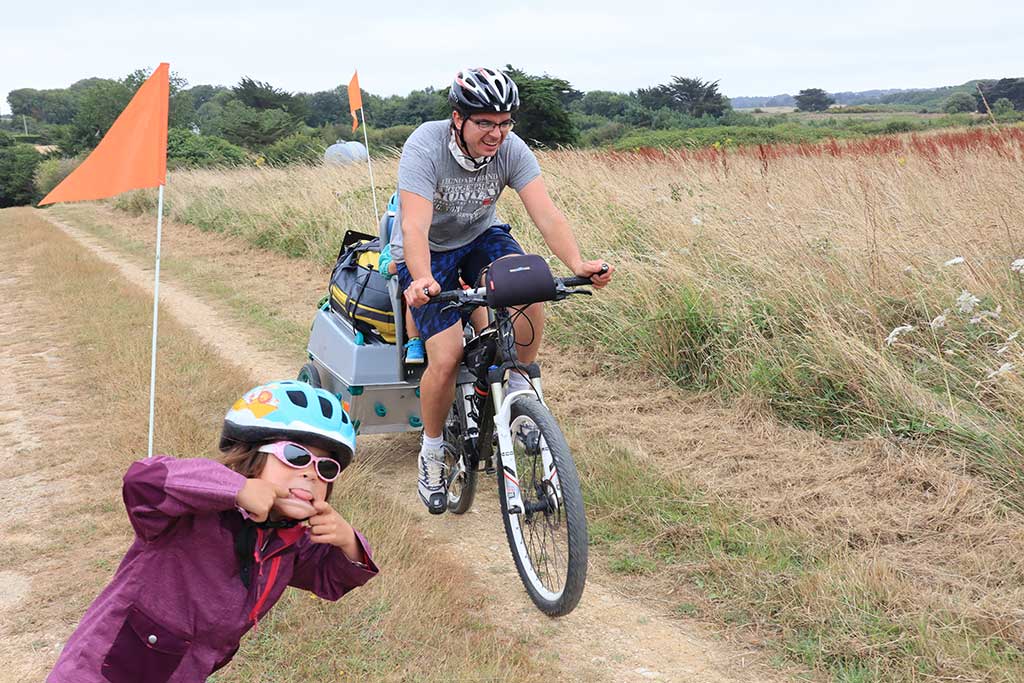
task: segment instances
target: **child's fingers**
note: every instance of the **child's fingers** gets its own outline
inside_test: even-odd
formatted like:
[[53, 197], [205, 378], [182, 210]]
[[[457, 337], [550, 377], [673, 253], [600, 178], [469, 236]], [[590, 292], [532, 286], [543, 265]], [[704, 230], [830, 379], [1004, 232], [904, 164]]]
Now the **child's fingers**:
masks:
[[329, 503], [323, 500], [313, 500], [312, 505], [317, 511], [322, 513], [328, 511], [332, 509]]
[[286, 498], [291, 495], [289, 489], [277, 484], [272, 485], [274, 489], [274, 493], [277, 498]]
[[335, 533], [337, 525], [329, 523], [325, 520], [317, 520], [314, 518], [310, 518], [310, 530], [311, 534], [320, 535], [327, 535]]

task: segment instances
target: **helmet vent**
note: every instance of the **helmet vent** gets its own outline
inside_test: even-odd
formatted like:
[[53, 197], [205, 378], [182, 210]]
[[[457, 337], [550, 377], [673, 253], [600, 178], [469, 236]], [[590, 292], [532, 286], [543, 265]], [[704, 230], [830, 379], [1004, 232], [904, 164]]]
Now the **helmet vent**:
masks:
[[307, 398], [304, 392], [295, 390], [290, 390], [286, 392], [288, 397], [294, 405], [304, 408], [308, 406]]
[[333, 408], [330, 401], [320, 395], [319, 399], [321, 410], [323, 414], [326, 419], [331, 419], [333, 415]]

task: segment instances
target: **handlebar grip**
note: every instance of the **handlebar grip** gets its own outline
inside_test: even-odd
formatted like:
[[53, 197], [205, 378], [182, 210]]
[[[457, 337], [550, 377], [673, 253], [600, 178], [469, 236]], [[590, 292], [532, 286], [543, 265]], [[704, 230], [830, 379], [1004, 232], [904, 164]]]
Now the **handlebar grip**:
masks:
[[460, 290], [452, 290], [445, 292], [440, 292], [436, 295], [430, 297], [430, 303], [447, 303], [458, 302], [463, 292]]
[[[571, 287], [575, 287], [589, 285], [593, 284], [591, 278], [593, 276], [587, 277], [572, 276], [574, 277], [562, 278], [561, 281], [564, 286]], [[605, 262], [597, 274], [600, 275], [605, 273], [609, 270], [609, 266]]]

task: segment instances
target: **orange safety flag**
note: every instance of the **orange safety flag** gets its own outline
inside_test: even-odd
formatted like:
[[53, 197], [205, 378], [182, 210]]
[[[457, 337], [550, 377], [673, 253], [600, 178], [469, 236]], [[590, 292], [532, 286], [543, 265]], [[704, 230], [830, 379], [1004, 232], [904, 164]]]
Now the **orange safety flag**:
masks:
[[356, 112], [363, 107], [360, 88], [358, 78], [358, 71], [356, 71], [351, 80], [348, 87], [348, 95], [351, 115], [353, 120], [352, 125], [352, 131], [355, 132], [358, 127], [359, 123]]
[[166, 166], [169, 98], [169, 64], [163, 62], [144, 83], [91, 154], [40, 202], [39, 206], [59, 202], [90, 200], [109, 197], [128, 190], [163, 185], [166, 180]]

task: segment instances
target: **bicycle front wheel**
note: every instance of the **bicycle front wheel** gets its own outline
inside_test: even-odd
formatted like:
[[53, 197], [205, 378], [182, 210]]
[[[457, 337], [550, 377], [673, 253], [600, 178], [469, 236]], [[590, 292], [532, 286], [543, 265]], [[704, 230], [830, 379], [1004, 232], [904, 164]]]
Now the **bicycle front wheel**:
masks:
[[511, 429], [518, 481], [525, 508], [522, 512], [509, 511], [507, 492], [517, 483], [504, 467], [498, 472], [499, 497], [507, 539], [520, 577], [531, 599], [539, 609], [550, 616], [562, 616], [572, 611], [578, 603], [585, 585], [588, 557], [587, 529], [578, 474], [565, 438], [552, 414], [538, 399], [520, 396], [511, 407]]

